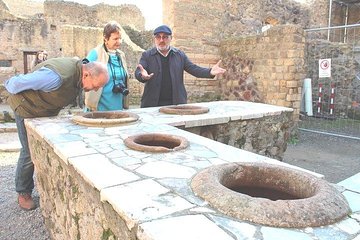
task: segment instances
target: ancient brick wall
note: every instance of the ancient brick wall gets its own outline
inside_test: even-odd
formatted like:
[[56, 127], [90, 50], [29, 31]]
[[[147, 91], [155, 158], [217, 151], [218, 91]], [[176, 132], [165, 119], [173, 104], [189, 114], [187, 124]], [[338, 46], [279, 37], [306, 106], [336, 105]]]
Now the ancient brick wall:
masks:
[[300, 111], [301, 89], [302, 80], [305, 76], [304, 61], [304, 54], [305, 42], [304, 33], [301, 27], [293, 25], [284, 25], [280, 26], [274, 26], [267, 31], [260, 35], [250, 37], [236, 38], [223, 41], [221, 45], [222, 56], [224, 64], [228, 70], [221, 81], [221, 91], [223, 99], [261, 102], [276, 105], [290, 107], [294, 109], [294, 118], [296, 119]]

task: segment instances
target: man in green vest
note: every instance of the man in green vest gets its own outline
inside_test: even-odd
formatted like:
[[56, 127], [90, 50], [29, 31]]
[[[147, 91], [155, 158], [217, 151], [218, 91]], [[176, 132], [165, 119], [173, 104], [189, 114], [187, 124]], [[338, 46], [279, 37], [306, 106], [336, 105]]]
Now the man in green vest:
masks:
[[31, 73], [18, 75], [8, 79], [5, 83], [5, 87], [10, 94], [7, 100], [14, 113], [19, 137], [22, 147], [17, 165], [15, 180], [16, 190], [18, 193], [18, 203], [21, 208], [27, 210], [34, 210], [36, 207], [31, 195], [34, 187], [33, 172], [34, 174], [34, 166], [31, 159], [26, 130], [24, 123], [25, 118], [45, 117], [56, 116], [62, 108], [74, 102], [76, 98], [83, 91], [97, 90], [105, 85], [109, 78], [107, 68], [105, 64], [98, 62], [90, 62], [73, 58], [52, 58], [37, 65]]

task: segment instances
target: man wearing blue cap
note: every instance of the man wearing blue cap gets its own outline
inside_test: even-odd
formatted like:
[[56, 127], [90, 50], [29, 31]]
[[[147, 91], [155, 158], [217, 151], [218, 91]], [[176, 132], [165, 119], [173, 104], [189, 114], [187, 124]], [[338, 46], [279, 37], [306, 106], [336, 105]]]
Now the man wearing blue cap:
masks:
[[198, 78], [212, 78], [227, 71], [219, 66], [221, 60], [211, 68], [204, 68], [194, 64], [188, 58], [184, 52], [169, 45], [172, 39], [172, 31], [167, 25], [161, 25], [154, 30], [154, 37], [155, 47], [144, 52], [143, 53], [138, 66], [135, 72], [136, 79], [145, 84], [144, 92], [141, 101], [141, 107], [150, 107], [181, 104], [187, 103], [187, 94], [184, 83], [184, 70], [190, 74]]

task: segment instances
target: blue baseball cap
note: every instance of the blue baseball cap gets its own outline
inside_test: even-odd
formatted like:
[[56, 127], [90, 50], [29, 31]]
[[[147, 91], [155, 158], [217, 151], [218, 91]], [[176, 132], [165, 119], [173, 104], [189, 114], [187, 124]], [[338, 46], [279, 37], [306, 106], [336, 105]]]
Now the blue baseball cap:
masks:
[[162, 25], [160, 26], [155, 29], [153, 34], [155, 35], [159, 33], [164, 33], [170, 35], [172, 35], [172, 32], [170, 28], [166, 25]]

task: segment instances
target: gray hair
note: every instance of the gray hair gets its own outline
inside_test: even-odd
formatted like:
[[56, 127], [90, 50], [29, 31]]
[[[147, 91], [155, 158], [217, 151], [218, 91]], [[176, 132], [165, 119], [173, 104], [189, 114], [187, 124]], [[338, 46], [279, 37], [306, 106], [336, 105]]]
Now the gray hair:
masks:
[[90, 62], [84, 65], [86, 70], [90, 72], [91, 75], [95, 77], [98, 77], [103, 74], [109, 75], [108, 74], [107, 66], [104, 64], [100, 62]]

